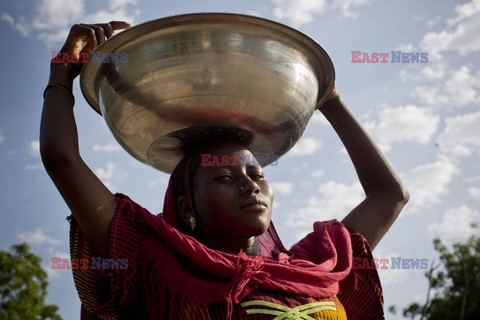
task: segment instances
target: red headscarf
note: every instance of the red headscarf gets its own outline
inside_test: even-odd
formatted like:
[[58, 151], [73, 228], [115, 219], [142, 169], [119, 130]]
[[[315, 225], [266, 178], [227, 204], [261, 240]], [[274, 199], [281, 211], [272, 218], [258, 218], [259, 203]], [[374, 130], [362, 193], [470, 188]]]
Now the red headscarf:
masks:
[[178, 231], [178, 222], [174, 204], [172, 182], [170, 179], [164, 202], [163, 214], [151, 215], [145, 210], [139, 213], [153, 232], [143, 238], [142, 244], [147, 255], [151, 278], [150, 281], [155, 281], [159, 277], [167, 282], [171, 296], [176, 295], [197, 304], [208, 305], [214, 303], [227, 302], [230, 315], [233, 303], [240, 303], [255, 287], [316, 298], [323, 298], [336, 295], [339, 290], [339, 282], [349, 274], [352, 263], [352, 250], [350, 236], [345, 226], [336, 220], [314, 223], [314, 231], [287, 251], [283, 246], [271, 222], [267, 232], [259, 236], [260, 254], [256, 256], [248, 256], [242, 252], [237, 255], [221, 252], [207, 247], [192, 237]]

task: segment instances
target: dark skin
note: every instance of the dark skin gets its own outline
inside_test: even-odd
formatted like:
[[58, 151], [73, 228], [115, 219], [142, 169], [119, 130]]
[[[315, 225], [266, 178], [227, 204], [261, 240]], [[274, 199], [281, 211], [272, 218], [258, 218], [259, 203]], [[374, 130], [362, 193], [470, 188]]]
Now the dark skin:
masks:
[[[265, 176], [262, 167], [254, 163], [242, 164], [232, 160], [229, 166], [199, 166], [194, 177], [194, 192], [196, 213], [194, 212], [191, 199], [187, 196], [180, 197], [178, 203], [183, 220], [187, 222], [192, 215], [197, 222], [197, 228], [205, 245], [211, 248], [230, 253], [238, 254], [240, 248], [249, 255], [254, 255], [258, 253], [258, 248], [256, 240], [256, 236], [263, 234], [268, 228], [271, 219], [273, 199], [273, 191]], [[241, 156], [252, 156], [250, 152], [241, 145], [221, 144], [205, 152], [219, 157], [226, 155], [241, 158]]]
[[[46, 169], [96, 253], [105, 258], [109, 258], [109, 230], [111, 221], [116, 209], [115, 197], [96, 176], [82, 159], [78, 147], [78, 138], [73, 110], [73, 99], [64, 88], [52, 87], [46, 93], [42, 115], [40, 135], [40, 149], [43, 162]], [[267, 230], [271, 215], [273, 193], [266, 179], [256, 174], [261, 170], [256, 166], [232, 168], [218, 168], [200, 167], [195, 177], [195, 204], [198, 212], [193, 212], [191, 199], [186, 196], [178, 203], [183, 217], [187, 222], [189, 215], [195, 215], [203, 242], [209, 247], [230, 253], [238, 253], [241, 249], [252, 255], [258, 252], [255, 242], [256, 237]], [[339, 96], [335, 88], [326, 101], [319, 109], [331, 124], [347, 149], [365, 193], [365, 198], [341, 221], [347, 226], [362, 234], [373, 249], [388, 230], [408, 200], [408, 193], [391, 165]], [[125, 22], [113, 21], [105, 24], [90, 25], [82, 24], [73, 26], [61, 52], [77, 55], [84, 52], [89, 53], [117, 30], [128, 28], [129, 24]], [[59, 84], [71, 89], [74, 79], [78, 76], [81, 64], [51, 64], [49, 82]], [[241, 155], [249, 152], [237, 146], [220, 146], [211, 153]], [[246, 209], [241, 206], [252, 199], [266, 202], [265, 209], [259, 205]]]

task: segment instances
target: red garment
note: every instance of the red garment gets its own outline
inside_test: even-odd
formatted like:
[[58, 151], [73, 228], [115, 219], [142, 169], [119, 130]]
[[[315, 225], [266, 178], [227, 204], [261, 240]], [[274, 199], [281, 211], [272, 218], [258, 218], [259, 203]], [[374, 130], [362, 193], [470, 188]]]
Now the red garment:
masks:
[[[351, 270], [352, 260], [352, 235], [339, 221], [318, 222], [314, 224], [314, 231], [287, 251], [282, 245], [272, 223], [266, 233], [259, 237], [261, 253], [253, 258], [241, 252], [235, 255], [209, 249], [195, 239], [180, 232], [175, 228], [178, 224], [173, 204], [172, 188], [170, 183], [165, 198], [163, 215], [153, 215], [124, 195], [116, 194], [118, 206], [111, 224], [111, 259], [128, 259], [128, 270], [104, 270], [80, 269], [74, 270], [74, 279], [84, 308], [105, 319], [118, 319], [123, 316], [141, 313], [148, 314], [148, 318], [186, 317], [184, 304], [205, 307], [216, 304], [226, 303], [226, 317], [236, 314], [234, 307], [255, 291], [276, 292], [319, 299], [343, 295], [339, 290], [339, 283], [343, 280], [347, 289], [343, 297], [351, 306], [344, 305], [349, 319], [382, 319], [381, 289], [376, 271], [371, 274], [365, 270]], [[72, 221], [71, 246], [72, 258], [84, 258], [93, 251], [74, 221]], [[363, 255], [372, 257], [362, 236], [358, 246]], [[369, 318], [361, 318], [362, 314], [368, 314]]]

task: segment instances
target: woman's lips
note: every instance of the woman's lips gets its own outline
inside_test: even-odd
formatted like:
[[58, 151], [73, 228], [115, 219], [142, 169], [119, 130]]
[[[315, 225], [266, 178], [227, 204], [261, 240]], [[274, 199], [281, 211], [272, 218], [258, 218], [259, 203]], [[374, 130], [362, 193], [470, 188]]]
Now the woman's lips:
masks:
[[255, 201], [248, 203], [240, 207], [240, 209], [259, 210], [263, 210], [267, 208], [268, 207], [266, 203], [262, 201]]

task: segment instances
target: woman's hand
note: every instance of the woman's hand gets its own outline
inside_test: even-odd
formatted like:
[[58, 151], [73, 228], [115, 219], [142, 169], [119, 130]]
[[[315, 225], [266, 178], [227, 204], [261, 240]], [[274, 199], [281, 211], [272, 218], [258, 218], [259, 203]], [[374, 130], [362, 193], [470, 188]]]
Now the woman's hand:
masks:
[[125, 29], [130, 27], [129, 23], [122, 21], [112, 21], [108, 23], [92, 24], [77, 24], [73, 25], [65, 42], [61, 50], [56, 57], [52, 58], [51, 68], [51, 72], [63, 72], [72, 80], [79, 74], [82, 66], [86, 61], [91, 52], [99, 45], [112, 36], [115, 30]]
[[332, 100], [339, 97], [340, 95], [337, 89], [336, 88], [336, 83], [334, 83], [334, 85], [332, 89], [325, 102]]
[[332, 89], [326, 99], [322, 104], [317, 106], [317, 109], [320, 110], [331, 101], [340, 97], [340, 95], [336, 88], [336, 84], [335, 83]]

